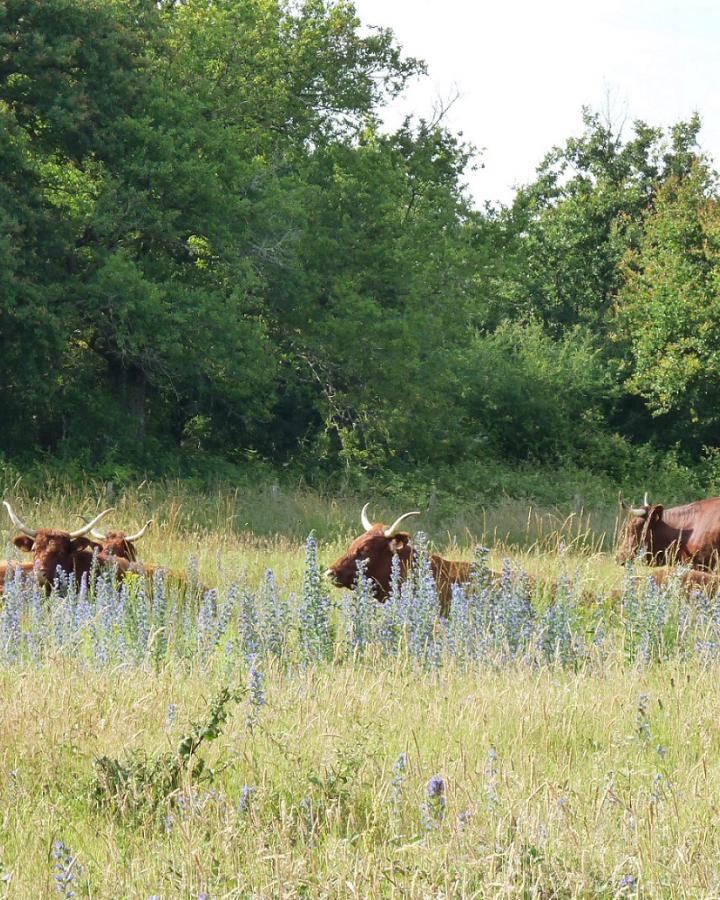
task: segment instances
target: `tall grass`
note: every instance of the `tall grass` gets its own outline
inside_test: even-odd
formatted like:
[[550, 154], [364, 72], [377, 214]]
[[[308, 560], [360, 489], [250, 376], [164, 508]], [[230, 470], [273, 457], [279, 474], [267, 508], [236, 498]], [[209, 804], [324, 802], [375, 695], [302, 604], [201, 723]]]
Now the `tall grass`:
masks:
[[[421, 504], [412, 496], [389, 502], [381, 497], [347, 495], [331, 498], [301, 485], [290, 489], [274, 483], [240, 488], [221, 486], [203, 492], [180, 481], [144, 482], [131, 489], [121, 489], [91, 480], [82, 488], [52, 479], [36, 492], [26, 491], [21, 480], [0, 485], [2, 494], [30, 524], [39, 527], [77, 528], [80, 513], [87, 515], [107, 506], [115, 507], [115, 513], [106, 520], [107, 527], [133, 531], [152, 517], [154, 525], [142, 542], [142, 557], [174, 567], [184, 567], [190, 554], [198, 558], [204, 578], [212, 580], [225, 569], [245, 568], [259, 577], [267, 565], [281, 571], [300, 566], [304, 541], [311, 531], [316, 534], [327, 557], [334, 559], [360, 531], [360, 508], [371, 500], [371, 519], [389, 522], [408, 509], [422, 510], [416, 526], [429, 534], [436, 549], [448, 556], [469, 557], [474, 546], [481, 544], [497, 548], [498, 556], [520, 554], [552, 561], [553, 570], [557, 557], [597, 558], [613, 546], [618, 522], [618, 505], [597, 509], [540, 507], [507, 497], [488, 507], [470, 498], [462, 504], [433, 494]], [[0, 508], [0, 541], [8, 542], [15, 532]]]
[[[111, 670], [85, 670], [60, 662], [40, 672], [1, 675], [0, 735], [2, 874], [8, 897], [55, 896], [53, 842], [62, 841], [70, 850], [78, 897], [258, 897], [716, 896], [720, 890], [715, 801], [720, 785], [716, 723], [720, 712], [717, 669], [678, 659], [660, 666], [628, 668], [621, 657], [607, 659], [603, 672], [487, 668], [417, 672], [402, 665], [362, 666], [350, 663], [288, 671], [268, 663], [263, 670], [266, 698], [259, 722], [250, 730], [244, 709], [237, 709], [207, 756], [212, 783], [185, 781], [154, 815], [140, 820], [91, 804], [95, 757], [171, 750], [224, 678], [190, 670], [137, 671], [131, 679]], [[443, 779], [444, 811], [429, 820], [423, 809], [431, 778]], [[407, 764], [398, 775], [397, 761], [403, 753]]]
[[[186, 569], [189, 554], [198, 556], [201, 580], [218, 591], [199, 595], [157, 582], [152, 593], [137, 579], [120, 590], [106, 579], [87, 592], [63, 585], [47, 599], [30, 584], [10, 586], [0, 616], [0, 895], [22, 898], [61, 896], [124, 897], [463, 897], [716, 896], [720, 891], [715, 801], [720, 782], [718, 746], [720, 609], [715, 601], [682, 595], [676, 584], [659, 591], [626, 574], [604, 554], [586, 514], [541, 514], [524, 512], [514, 503], [481, 519], [459, 510], [463, 527], [432, 532], [438, 548], [469, 557], [478, 538], [504, 535], [487, 560], [507, 573], [497, 582], [479, 564], [473, 589], [456, 595], [449, 624], [436, 619], [432, 585], [420, 574], [384, 608], [370, 601], [362, 581], [354, 594], [325, 588], [318, 571], [359, 531], [357, 498], [338, 501], [262, 488], [227, 495], [147, 485], [114, 498], [116, 526], [134, 529], [151, 515], [157, 523], [143, 543], [143, 558]], [[11, 496], [24, 518], [39, 524], [63, 524], [108, 502], [98, 485], [89, 497], [59, 487], [34, 498], [17, 487]], [[295, 509], [297, 536], [315, 522], [318, 547], [277, 526], [283, 510]], [[517, 566], [561, 579], [552, 590], [529, 590]], [[374, 515], [388, 520], [398, 512], [379, 503]], [[607, 592], [625, 583], [619, 600]]]

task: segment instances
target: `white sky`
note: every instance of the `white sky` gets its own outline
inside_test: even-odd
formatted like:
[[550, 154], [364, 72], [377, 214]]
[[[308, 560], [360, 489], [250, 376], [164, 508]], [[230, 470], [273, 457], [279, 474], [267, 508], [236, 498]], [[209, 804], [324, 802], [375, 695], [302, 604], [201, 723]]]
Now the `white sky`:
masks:
[[651, 125], [669, 125], [698, 111], [704, 122], [700, 138], [702, 148], [720, 164], [720, 0], [458, 0], [354, 0], [362, 22], [391, 27], [406, 54], [422, 58], [428, 63], [429, 76], [411, 87], [387, 113], [386, 122], [394, 127], [406, 112], [429, 116], [438, 98], [449, 99], [457, 89], [460, 94], [445, 123], [481, 149], [484, 168], [468, 175], [468, 183], [477, 203], [511, 200], [513, 186], [532, 180], [535, 168], [547, 151], [582, 131], [581, 109], [584, 104], [604, 113], [609, 108], [613, 122], [626, 121], [624, 134], [630, 135], [633, 120], [642, 119]]

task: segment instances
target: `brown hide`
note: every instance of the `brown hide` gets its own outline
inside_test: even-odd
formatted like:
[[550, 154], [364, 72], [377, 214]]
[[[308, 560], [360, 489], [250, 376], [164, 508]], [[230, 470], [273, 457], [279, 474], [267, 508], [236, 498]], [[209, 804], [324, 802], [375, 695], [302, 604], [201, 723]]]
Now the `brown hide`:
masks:
[[471, 563], [464, 561], [450, 561], [436, 555], [431, 555], [430, 560], [434, 578], [437, 586], [440, 601], [441, 615], [445, 617], [449, 616], [452, 594], [452, 585], [457, 584], [462, 584], [470, 582]]
[[6, 580], [11, 579], [16, 575], [19, 570], [23, 577], [28, 577], [33, 571], [35, 565], [31, 562], [20, 562], [12, 560], [0, 562], [0, 594], [4, 593], [4, 589]]
[[127, 533], [120, 531], [115, 532], [108, 532], [101, 542], [103, 556], [112, 556], [119, 559], [120, 558], [133, 562], [137, 560], [137, 554], [134, 542], [127, 540]]
[[[102, 540], [102, 551], [99, 555], [100, 562], [104, 565], [114, 565], [118, 579], [122, 580], [125, 574], [134, 574], [143, 576], [151, 579], [156, 571], [162, 571], [168, 577], [184, 585], [187, 579], [185, 575], [158, 565], [137, 561], [137, 553], [134, 541], [127, 540], [127, 533], [122, 531], [107, 533]], [[202, 584], [199, 589], [205, 590]]]
[[[680, 583], [687, 591], [700, 590], [707, 594], [712, 595], [716, 594], [720, 585], [720, 578], [716, 573], [697, 569], [690, 569], [683, 572], [680, 577]], [[660, 587], [673, 577], [677, 578], [677, 570], [671, 567], [666, 567], [653, 572], [650, 577]]]
[[[720, 589], [720, 576], [715, 573], [698, 569], [690, 569], [684, 571], [679, 578], [680, 586], [684, 592], [689, 593], [699, 590], [709, 596], [714, 596]], [[639, 584], [650, 578], [658, 587], [662, 587], [673, 578], [678, 578], [677, 568], [668, 566], [657, 569], [648, 575], [642, 574], [635, 575], [635, 581]], [[620, 601], [623, 595], [623, 589], [613, 589], [608, 596], [613, 600]]]
[[[105, 546], [85, 537], [71, 540], [67, 532], [44, 529], [38, 531], [35, 539], [22, 535], [17, 536], [13, 542], [21, 549], [33, 553], [34, 561], [26, 565], [30, 568], [37, 568], [39, 581], [49, 587], [55, 578], [57, 569], [61, 569], [68, 575], [73, 573], [78, 584], [83, 575], [88, 575], [91, 571], [94, 550], [98, 550], [98, 568], [112, 569], [120, 582], [128, 573], [152, 578], [154, 572], [163, 567], [137, 562], [134, 558], [136, 552], [132, 543], [125, 541], [123, 532], [111, 533]], [[168, 570], [164, 571], [181, 582], [185, 580], [183, 575]], [[129, 548], [133, 555], [132, 559], [119, 555], [119, 552], [127, 552]]]
[[184, 580], [184, 576], [177, 573], [172, 573], [163, 567], [147, 563], [137, 562], [137, 551], [134, 542], [129, 540], [126, 532], [120, 531], [107, 533], [101, 540], [102, 549], [98, 559], [105, 565], [114, 565], [118, 578], [121, 579], [128, 573], [152, 577], [155, 571], [162, 570], [179, 580]]
[[[384, 535], [389, 526], [375, 522], [369, 530], [352, 542], [345, 554], [337, 560], [327, 569], [326, 574], [336, 586], [352, 589], [357, 577], [357, 565], [360, 560], [367, 560], [365, 576], [373, 582], [375, 596], [381, 603], [386, 600], [390, 590], [392, 559], [396, 553], [401, 561], [401, 577], [406, 577], [413, 553], [410, 533], [401, 531], [389, 538]], [[440, 614], [446, 618], [449, 613], [453, 584], [469, 581], [471, 563], [446, 560], [434, 554], [429, 558], [437, 586], [440, 603]]]
[[34, 538], [24, 535], [17, 535], [13, 542], [19, 549], [33, 554], [33, 561], [31, 565], [37, 572], [39, 581], [46, 585], [51, 585], [59, 568], [68, 575], [74, 574], [78, 583], [83, 575], [89, 573], [92, 565], [93, 551], [102, 549], [99, 544], [86, 536], [71, 538], [69, 532], [50, 529], [39, 529]]
[[645, 505], [643, 515], [631, 514], [619, 544], [616, 559], [621, 565], [635, 558], [641, 550], [647, 563], [653, 565], [670, 565], [674, 563], [683, 563], [706, 569], [717, 567], [717, 559], [720, 548], [720, 496], [698, 501], [682, 506], [666, 509], [661, 505]]

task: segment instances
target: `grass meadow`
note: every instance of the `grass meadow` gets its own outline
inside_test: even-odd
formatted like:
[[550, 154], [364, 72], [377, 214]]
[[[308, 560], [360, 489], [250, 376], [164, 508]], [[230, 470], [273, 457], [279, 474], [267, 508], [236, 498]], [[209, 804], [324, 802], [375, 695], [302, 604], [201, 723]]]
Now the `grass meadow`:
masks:
[[[439, 623], [432, 613], [432, 587], [421, 574], [384, 609], [369, 601], [362, 583], [354, 594], [324, 587], [317, 576], [359, 532], [360, 498], [329, 501], [307, 490], [193, 493], [173, 485], [145, 485], [115, 498], [111, 525], [133, 531], [149, 517], [156, 524], [143, 540], [141, 558], [190, 571], [218, 592], [195, 597], [159, 582], [152, 593], [136, 580], [119, 590], [108, 577], [88, 592], [71, 585], [45, 598], [31, 584], [8, 587], [0, 620], [0, 896], [124, 898], [467, 897], [712, 897], [720, 895], [718, 808], [720, 801], [720, 607], [706, 597], [685, 597], [673, 583], [660, 592], [632, 579], [611, 559], [616, 510], [593, 513], [536, 510], [510, 499], [493, 509], [467, 508], [417, 520], [441, 553], [471, 560], [476, 544], [488, 545], [467, 596], [456, 596], [450, 623]], [[15, 484], [4, 493], [30, 525], [75, 525], [75, 516], [106, 505], [99, 487], [80, 492], [54, 486], [37, 500]], [[520, 570], [559, 579], [555, 592], [532, 594]], [[371, 517], [389, 521], [400, 513], [378, 501]], [[493, 587], [482, 568], [503, 568], [506, 575]]]

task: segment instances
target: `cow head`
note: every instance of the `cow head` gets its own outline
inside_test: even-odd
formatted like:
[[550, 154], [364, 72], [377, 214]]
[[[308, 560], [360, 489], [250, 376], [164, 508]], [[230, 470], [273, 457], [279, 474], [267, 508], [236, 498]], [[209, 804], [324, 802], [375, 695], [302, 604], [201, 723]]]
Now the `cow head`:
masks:
[[142, 538], [153, 521], [149, 520], [139, 531], [131, 535], [121, 531], [103, 533], [93, 528], [90, 533], [93, 538], [101, 544], [103, 553], [119, 559], [125, 559], [131, 562], [136, 561], [137, 557], [135, 542]]
[[621, 495], [621, 502], [622, 508], [628, 510], [630, 514], [624, 530], [621, 536], [616, 556], [617, 562], [622, 565], [638, 557], [644, 547], [644, 561], [651, 564], [659, 561], [659, 552], [655, 549], [654, 532], [657, 525], [662, 522], [664, 507], [660, 505], [650, 505], [646, 491], [642, 507], [628, 507]]
[[106, 509], [82, 528], [72, 532], [50, 529], [32, 529], [19, 518], [7, 501], [3, 501], [13, 524], [22, 533], [15, 537], [13, 542], [19, 549], [33, 554], [33, 564], [40, 581], [47, 585], [52, 583], [58, 568], [62, 569], [66, 574], [75, 573], [79, 575], [88, 570], [92, 551], [102, 549], [99, 544], [87, 537], [88, 532], [113, 509]]
[[361, 521], [366, 532], [352, 542], [346, 553], [328, 568], [324, 574], [337, 586], [351, 589], [357, 578], [357, 566], [360, 561], [367, 561], [365, 576], [372, 581], [377, 599], [384, 600], [389, 594], [393, 554], [397, 554], [405, 569], [411, 557], [410, 533], [398, 530], [402, 521], [410, 516], [419, 515], [418, 511], [410, 512], [400, 516], [390, 527], [380, 523], [371, 523], [366, 515], [369, 504], [365, 504], [361, 514]]

